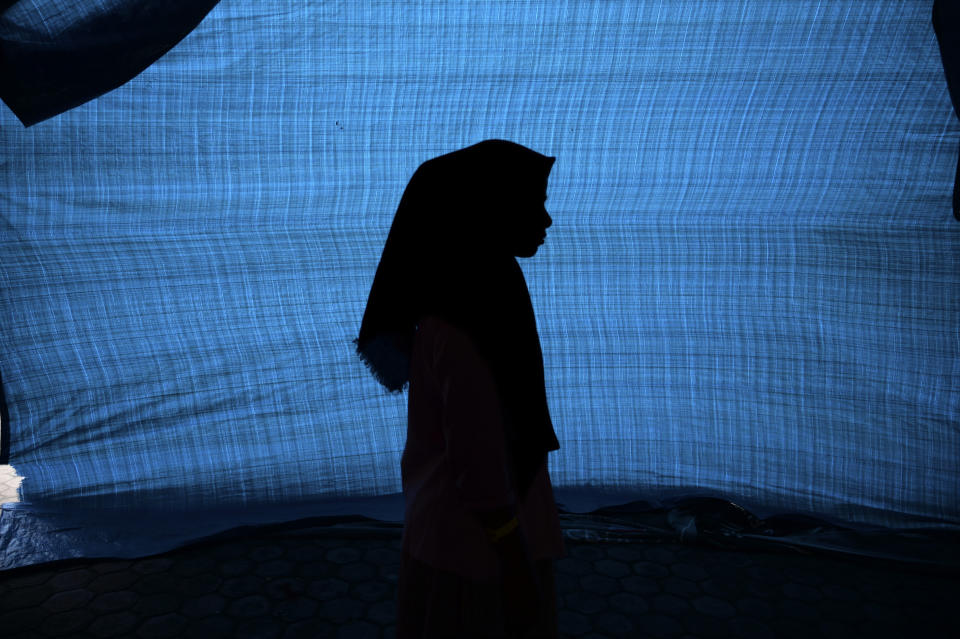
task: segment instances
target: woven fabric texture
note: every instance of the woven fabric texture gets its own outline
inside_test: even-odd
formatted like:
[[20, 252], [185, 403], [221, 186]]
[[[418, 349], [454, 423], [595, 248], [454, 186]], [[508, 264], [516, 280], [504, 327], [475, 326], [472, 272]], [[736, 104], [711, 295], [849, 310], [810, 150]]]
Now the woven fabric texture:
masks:
[[960, 138], [926, 1], [762, 0], [431, 2], [264, 2], [220, 2], [191, 34], [135, 79], [91, 102], [26, 129], [5, 108], [0, 113], [0, 368], [11, 462], [21, 476], [24, 508], [196, 511], [397, 495], [406, 423], [406, 396], [388, 396], [353, 353], [352, 345], [385, 238], [406, 182], [423, 160], [490, 138], [509, 139], [556, 158], [547, 193], [553, 224], [537, 256], [522, 261], [542, 339], [548, 400], [561, 448], [550, 456], [550, 473], [562, 508], [564, 489], [586, 489], [581, 511], [609, 504], [611, 490], [651, 502], [680, 494], [728, 498], [760, 515], [800, 512], [853, 526], [960, 526], [960, 225], [952, 218], [951, 197]]

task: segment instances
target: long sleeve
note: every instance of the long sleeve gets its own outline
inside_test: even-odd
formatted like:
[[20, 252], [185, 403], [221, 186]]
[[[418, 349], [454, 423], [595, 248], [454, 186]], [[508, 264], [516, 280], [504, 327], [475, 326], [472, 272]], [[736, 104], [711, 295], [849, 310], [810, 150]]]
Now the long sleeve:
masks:
[[515, 505], [516, 501], [507, 470], [507, 463], [501, 406], [492, 372], [475, 347], [467, 334], [451, 326], [438, 341], [436, 371], [439, 382], [443, 407], [442, 425], [448, 459], [453, 470], [454, 483], [462, 502], [469, 510], [482, 510]]
[[499, 561], [474, 512], [515, 505], [531, 558], [560, 557], [566, 554], [546, 462], [540, 468], [524, 502], [519, 504], [508, 474], [501, 408], [493, 375], [467, 334], [439, 318], [427, 317], [420, 323], [412, 350], [408, 410], [407, 439], [400, 465], [405, 501], [405, 516], [402, 547], [405, 552], [430, 565], [478, 580], [491, 580], [500, 577]]

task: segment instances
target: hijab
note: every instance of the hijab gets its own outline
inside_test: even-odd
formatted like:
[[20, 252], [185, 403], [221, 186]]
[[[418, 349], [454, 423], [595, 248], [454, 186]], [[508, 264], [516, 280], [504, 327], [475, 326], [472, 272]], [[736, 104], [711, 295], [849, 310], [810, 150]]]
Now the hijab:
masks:
[[494, 376], [502, 408], [509, 472], [522, 500], [547, 452], [559, 449], [546, 400], [542, 354], [533, 308], [522, 270], [513, 253], [518, 228], [541, 208], [547, 179], [555, 159], [509, 141], [488, 140], [424, 162], [412, 176], [401, 198], [371, 287], [358, 338], [353, 340], [358, 355], [388, 392], [400, 392], [409, 381], [411, 350], [420, 318], [435, 314], [468, 334]]

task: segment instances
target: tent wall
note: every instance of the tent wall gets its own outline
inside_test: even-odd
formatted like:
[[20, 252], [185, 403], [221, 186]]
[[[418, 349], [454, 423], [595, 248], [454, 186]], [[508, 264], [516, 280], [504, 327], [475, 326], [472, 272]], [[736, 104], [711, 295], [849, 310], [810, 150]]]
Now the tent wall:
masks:
[[559, 502], [582, 511], [631, 498], [653, 501], [682, 493], [725, 497], [761, 514], [804, 513], [855, 526], [957, 526], [960, 522], [960, 229], [951, 214], [951, 197], [959, 137], [927, 1], [688, 0], [673, 2], [221, 2], [183, 41], [132, 81], [89, 103], [25, 129], [8, 110], [0, 114], [0, 359], [10, 462], [22, 477], [22, 509], [246, 510], [344, 503], [399, 494], [407, 398], [385, 393], [352, 351], [370, 284], [402, 189], [421, 161], [490, 137], [510, 139], [557, 158], [549, 186], [550, 238], [535, 258], [521, 261], [530, 289], [544, 351], [548, 399], [562, 448], [549, 458]]

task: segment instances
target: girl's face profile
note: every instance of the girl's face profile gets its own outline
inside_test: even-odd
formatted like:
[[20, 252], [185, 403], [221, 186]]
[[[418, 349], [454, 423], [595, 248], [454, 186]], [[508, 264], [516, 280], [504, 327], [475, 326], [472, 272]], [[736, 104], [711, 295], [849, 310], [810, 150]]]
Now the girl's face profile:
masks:
[[512, 218], [513, 244], [512, 249], [514, 256], [524, 258], [533, 256], [545, 241], [546, 235], [546, 229], [552, 225], [552, 219], [546, 209], [546, 183], [543, 187], [536, 191], [517, 198], [517, 207]]

